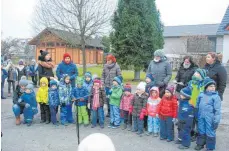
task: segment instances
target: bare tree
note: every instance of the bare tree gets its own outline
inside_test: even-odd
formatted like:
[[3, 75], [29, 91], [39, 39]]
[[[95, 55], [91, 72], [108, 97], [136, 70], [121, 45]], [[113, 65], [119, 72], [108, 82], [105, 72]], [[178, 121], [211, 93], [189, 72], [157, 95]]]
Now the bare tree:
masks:
[[18, 53], [20, 49], [20, 43], [19, 45], [20, 40], [15, 38], [5, 38], [7, 39], [2, 39], [1, 42], [1, 54], [4, 56], [8, 56], [12, 54], [13, 53]]
[[91, 36], [101, 34], [105, 31], [108, 26], [113, 11], [109, 5], [108, 0], [40, 0], [36, 8], [34, 20], [32, 22], [34, 29], [40, 31], [46, 27], [51, 27], [69, 31], [79, 36], [80, 45], [83, 53], [83, 72], [86, 73], [86, 51], [85, 53], [86, 40], [90, 40]]

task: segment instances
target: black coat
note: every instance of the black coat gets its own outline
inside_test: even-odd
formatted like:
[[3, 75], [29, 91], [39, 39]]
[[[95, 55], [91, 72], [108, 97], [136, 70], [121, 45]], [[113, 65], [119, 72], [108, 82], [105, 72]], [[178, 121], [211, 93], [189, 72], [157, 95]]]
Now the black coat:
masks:
[[20, 87], [21, 86], [17, 85], [15, 90], [13, 94], [13, 104], [18, 104], [16, 105], [20, 106], [21, 110], [21, 115], [23, 112], [23, 110], [25, 106], [25, 102], [21, 102], [19, 103], [18, 101], [22, 94], [24, 94], [20, 91]]
[[219, 93], [219, 95], [221, 98], [222, 101], [223, 99], [223, 94], [226, 87], [227, 75], [226, 69], [221, 64], [218, 60], [213, 64], [212, 65], [206, 64], [204, 68], [205, 69], [208, 71], [207, 74], [208, 76], [216, 82], [216, 88]]
[[51, 78], [49, 77], [54, 77], [54, 74], [52, 68], [48, 68], [44, 67], [39, 64], [38, 68], [39, 78], [42, 79], [40, 78], [45, 77], [49, 79]]
[[190, 64], [192, 65], [187, 69], [186, 70], [183, 66], [183, 63], [182, 63], [177, 73], [176, 78], [175, 78], [177, 82], [181, 82], [185, 85], [184, 86], [180, 85], [177, 85], [177, 87], [176, 91], [179, 92], [180, 92], [180, 91], [183, 87], [187, 86], [189, 81], [191, 80], [193, 75], [195, 72], [195, 71], [198, 67], [198, 66], [194, 64]]

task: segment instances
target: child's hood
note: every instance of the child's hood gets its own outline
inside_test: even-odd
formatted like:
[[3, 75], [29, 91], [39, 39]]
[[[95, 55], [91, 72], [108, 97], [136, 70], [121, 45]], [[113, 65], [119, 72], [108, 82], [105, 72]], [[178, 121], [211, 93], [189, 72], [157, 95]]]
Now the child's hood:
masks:
[[63, 74], [62, 78], [60, 80], [60, 85], [66, 85], [65, 81], [66, 77], [70, 76], [67, 74]]
[[40, 83], [45, 83], [47, 85], [45, 86], [39, 85], [42, 87], [48, 87], [48, 79], [46, 77], [42, 77], [40, 81]]
[[[154, 99], [160, 98], [159, 97], [159, 88], [157, 87], [152, 87], [150, 90], [150, 97]], [[153, 97], [152, 95], [152, 91], [156, 91], [157, 93], [156, 97]]]

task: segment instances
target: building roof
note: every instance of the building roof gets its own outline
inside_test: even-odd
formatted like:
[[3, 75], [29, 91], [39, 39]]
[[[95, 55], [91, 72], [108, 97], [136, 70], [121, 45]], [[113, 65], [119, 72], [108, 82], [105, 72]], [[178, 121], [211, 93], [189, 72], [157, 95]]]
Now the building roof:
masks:
[[[42, 32], [32, 39], [29, 43], [31, 45], [36, 45], [39, 41], [40, 37], [41, 39], [42, 34], [48, 31], [57, 36], [68, 43], [69, 44], [71, 44], [73, 46], [80, 46], [80, 37], [78, 35], [71, 32], [70, 32], [63, 30], [56, 29], [47, 27], [47, 28], [42, 31]], [[90, 38], [86, 40], [86, 46], [97, 47], [101, 48], [105, 47], [101, 44], [102, 38], [101, 38], [95, 37], [97, 38]]]
[[225, 30], [227, 29], [225, 28], [229, 26], [229, 6], [228, 6], [224, 16], [220, 25], [217, 32], [217, 35], [223, 35], [227, 34], [228, 35], [229, 34], [229, 30]]
[[220, 24], [200, 24], [198, 25], [189, 25], [173, 26], [166, 26], [164, 27], [164, 31], [163, 36], [166, 37], [175, 37], [192, 36], [200, 35], [211, 36], [216, 36], [216, 33], [218, 29], [219, 25]]

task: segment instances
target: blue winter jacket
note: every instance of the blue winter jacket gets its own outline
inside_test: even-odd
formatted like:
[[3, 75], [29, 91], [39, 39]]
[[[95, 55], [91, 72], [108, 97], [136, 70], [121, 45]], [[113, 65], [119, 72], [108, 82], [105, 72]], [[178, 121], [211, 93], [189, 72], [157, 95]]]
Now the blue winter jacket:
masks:
[[37, 75], [38, 70], [38, 66], [36, 65], [31, 65], [29, 68], [29, 72], [30, 76], [34, 76]]
[[148, 95], [150, 93], [150, 89], [154, 86], [156, 86], [156, 85], [155, 81], [153, 81], [151, 82], [147, 84], [146, 83], [145, 91]]
[[[82, 86], [81, 88], [75, 87], [72, 94], [73, 96], [71, 97], [77, 99], [84, 98], [84, 101], [78, 101], [78, 106], [83, 106], [87, 105], [87, 103], [89, 95], [88, 91], [86, 87]], [[77, 105], [77, 101], [76, 100], [75, 105]]]
[[72, 88], [71, 84], [66, 84], [64, 81], [64, 77], [63, 77], [60, 82], [59, 85], [58, 90], [60, 103], [65, 103], [66, 105], [70, 105], [72, 101]]
[[188, 118], [193, 118], [194, 116], [194, 107], [189, 103], [189, 99], [187, 100], [181, 100], [180, 98], [179, 103], [178, 118], [179, 120], [184, 121], [190, 119]]
[[85, 86], [86, 88], [87, 89], [89, 94], [90, 94], [93, 84], [93, 80], [92, 80], [89, 82], [88, 82], [85, 80], [83, 84], [84, 88]]
[[55, 89], [49, 88], [48, 95], [48, 100], [49, 106], [56, 106], [60, 105], [59, 93], [57, 88]]
[[1, 69], [1, 82], [4, 82], [8, 75], [6, 70], [5, 69]]
[[221, 100], [219, 94], [218, 96], [218, 92], [212, 92], [204, 91], [206, 92], [202, 92], [198, 97], [197, 101], [198, 117], [199, 118], [204, 118], [208, 120], [214, 120], [212, 121], [216, 124], [219, 124], [221, 117]]
[[37, 110], [37, 104], [35, 92], [31, 92], [33, 93], [23, 93], [19, 100], [19, 102], [23, 102], [29, 104], [32, 108], [33, 110]]
[[78, 75], [78, 71], [77, 66], [73, 63], [71, 62], [70, 64], [66, 64], [63, 60], [58, 66], [56, 70], [56, 74], [58, 78], [59, 81], [63, 76], [63, 74], [68, 74], [70, 77], [72, 87], [75, 87], [75, 80]]

